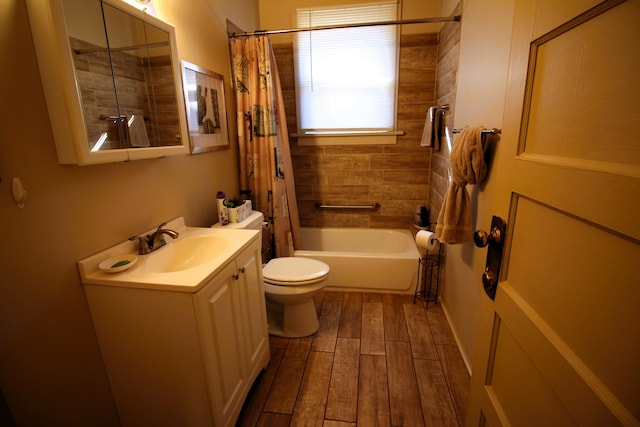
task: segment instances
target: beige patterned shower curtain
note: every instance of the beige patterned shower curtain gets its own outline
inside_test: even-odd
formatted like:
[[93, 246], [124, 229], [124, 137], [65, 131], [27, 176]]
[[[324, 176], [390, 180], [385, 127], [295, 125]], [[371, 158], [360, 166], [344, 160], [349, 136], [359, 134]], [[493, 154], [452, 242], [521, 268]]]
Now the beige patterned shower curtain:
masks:
[[263, 252], [263, 263], [272, 257], [293, 256], [293, 250], [298, 244], [299, 222], [285, 111], [278, 71], [270, 40], [267, 36], [231, 38], [232, 63], [237, 110], [241, 193], [246, 194], [249, 190], [254, 204], [254, 208], [264, 213], [270, 226], [263, 231], [263, 241], [267, 244]]

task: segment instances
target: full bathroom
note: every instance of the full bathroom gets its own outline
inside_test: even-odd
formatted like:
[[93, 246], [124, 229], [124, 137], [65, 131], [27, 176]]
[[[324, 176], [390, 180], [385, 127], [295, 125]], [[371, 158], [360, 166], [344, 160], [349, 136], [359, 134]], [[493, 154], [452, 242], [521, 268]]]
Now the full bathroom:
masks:
[[[343, 7], [346, 2], [299, 0], [189, 0], [104, 0], [105, 8], [125, 2], [139, 17], [174, 35], [157, 43], [174, 61], [174, 77], [176, 111], [168, 128], [131, 110], [147, 127], [127, 130], [121, 113], [103, 116], [94, 125], [107, 147], [112, 136], [126, 134], [127, 148], [110, 150], [71, 147], [84, 111], [48, 106], [51, 91], [59, 97], [78, 83], [73, 78], [58, 85], [42, 81], [42, 57], [53, 71], [64, 67], [55, 50], [42, 49], [37, 40], [42, 38], [46, 19], [34, 20], [30, 8], [50, 9], [48, 0], [7, 0], [0, 5], [2, 72], [0, 114], [0, 216], [4, 224], [0, 293], [0, 426], [123, 426], [122, 413], [136, 410], [136, 402], [124, 402], [113, 391], [127, 389], [127, 372], [146, 371], [149, 378], [169, 372], [186, 393], [175, 398], [175, 408], [191, 408], [192, 426], [209, 419], [206, 382], [198, 377], [202, 355], [193, 349], [187, 365], [175, 367], [183, 355], [170, 345], [162, 352], [147, 353], [142, 343], [150, 337], [169, 337], [198, 347], [200, 331], [186, 314], [206, 309], [186, 297], [182, 280], [165, 284], [163, 297], [152, 294], [153, 285], [143, 286], [134, 305], [120, 306], [114, 293], [108, 303], [96, 304], [93, 294], [102, 294], [108, 286], [82, 283], [99, 269], [98, 253], [120, 247], [139, 250], [134, 236], [153, 235], [161, 224], [179, 234], [165, 233], [166, 246], [137, 257], [129, 272], [109, 274], [110, 282], [145, 267], [159, 274], [175, 274], [159, 256], [174, 243], [217, 234], [219, 211], [216, 195], [242, 196], [241, 157], [237, 141], [246, 131], [238, 126], [230, 41], [235, 33], [294, 28], [296, 8]], [[334, 398], [329, 372], [348, 373], [352, 366], [337, 363], [358, 350], [348, 346], [378, 333], [383, 346], [362, 351], [358, 369], [373, 378], [387, 368], [390, 382], [360, 384], [360, 390], [377, 393], [387, 387], [386, 401], [422, 403], [423, 407], [391, 404], [391, 414], [381, 414], [399, 425], [414, 415], [419, 425], [429, 424], [428, 405], [422, 396], [437, 389], [447, 395], [450, 423], [464, 425], [472, 367], [478, 354], [478, 321], [485, 297], [479, 273], [484, 270], [486, 252], [469, 244], [441, 245], [436, 274], [439, 288], [435, 302], [414, 299], [421, 263], [414, 241], [417, 208], [425, 207], [428, 227], [435, 226], [451, 180], [449, 162], [453, 133], [473, 125], [499, 129], [510, 111], [505, 107], [514, 21], [516, 0], [398, 0], [398, 20], [461, 16], [460, 20], [402, 25], [398, 36], [397, 89], [393, 143], [326, 143], [300, 135], [295, 90], [294, 37], [290, 34], [270, 35], [281, 82], [295, 188], [291, 188], [299, 228], [310, 233], [342, 227], [353, 233], [345, 241], [360, 240], [356, 232], [402, 230], [410, 237], [408, 255], [382, 262], [370, 249], [356, 262], [347, 254], [334, 263], [335, 277], [350, 277], [322, 288], [308, 303], [319, 323], [309, 337], [289, 338], [267, 333], [266, 308], [252, 303], [265, 296], [248, 288], [245, 318], [227, 330], [225, 321], [212, 322], [221, 341], [256, 350], [250, 363], [239, 364], [227, 353], [220, 369], [226, 379], [236, 374], [250, 381], [237, 387], [250, 397], [234, 401], [228, 420], [265, 416], [264, 423], [292, 422], [293, 409], [280, 409], [292, 399], [300, 408], [318, 405], [295, 401], [298, 388], [320, 384]], [[264, 228], [273, 227], [266, 208], [255, 231], [237, 231], [234, 242], [211, 239], [211, 257], [235, 256], [223, 274], [255, 278], [263, 275], [262, 263], [286, 254], [299, 258], [322, 256], [283, 240], [280, 249], [261, 239]], [[189, 72], [203, 71], [217, 87], [221, 123], [212, 124], [213, 143], [205, 139], [194, 149], [181, 79]], [[436, 146], [421, 144], [429, 107], [445, 106], [447, 129]], [[355, 400], [350, 415], [327, 412], [325, 425], [353, 425], [378, 411]], [[484, 228], [490, 209], [478, 194], [485, 186], [469, 188], [474, 213], [471, 228]], [[149, 360], [115, 378], [104, 360], [126, 362], [137, 351]], [[103, 333], [120, 309], [123, 332], [130, 321], [138, 324], [106, 347]], [[408, 359], [418, 368], [410, 373], [411, 393], [399, 386]], [[250, 413], [261, 385], [271, 387], [256, 415]], [[202, 271], [192, 285], [214, 282], [209, 272]], [[384, 237], [373, 236], [365, 245], [369, 249]], [[110, 267], [130, 263], [132, 258], [114, 260]], [[407, 331], [396, 336], [399, 317]], [[275, 365], [283, 367], [280, 377], [269, 368]], [[115, 95], [124, 101], [135, 90]], [[492, 136], [487, 141], [500, 145], [500, 137]], [[76, 47], [76, 56], [92, 48]], [[229, 308], [220, 299], [219, 314]], [[328, 330], [334, 342], [325, 348]], [[217, 269], [205, 259], [195, 262]], [[63, 8], [52, 9], [57, 20]], [[383, 284], [371, 286], [375, 277]], [[59, 134], [67, 135], [61, 146]]]

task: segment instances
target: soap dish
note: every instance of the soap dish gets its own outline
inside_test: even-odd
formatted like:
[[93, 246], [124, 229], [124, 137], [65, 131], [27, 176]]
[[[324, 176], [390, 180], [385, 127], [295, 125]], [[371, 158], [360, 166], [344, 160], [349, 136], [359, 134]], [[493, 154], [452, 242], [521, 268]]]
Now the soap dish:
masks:
[[99, 269], [105, 272], [110, 273], [115, 273], [119, 272], [124, 271], [132, 267], [137, 261], [137, 256], [128, 254], [130, 255], [123, 255], [117, 256], [107, 259], [103, 261], [98, 265]]

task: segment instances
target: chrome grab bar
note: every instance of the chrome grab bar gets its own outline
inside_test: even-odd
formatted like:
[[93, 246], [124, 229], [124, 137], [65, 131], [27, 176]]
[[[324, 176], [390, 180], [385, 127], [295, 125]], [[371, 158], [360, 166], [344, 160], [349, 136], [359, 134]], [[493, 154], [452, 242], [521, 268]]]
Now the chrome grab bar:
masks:
[[318, 202], [315, 206], [319, 209], [353, 209], [372, 210], [376, 210], [380, 208], [380, 204], [376, 202], [372, 204], [368, 205], [329, 205]]
[[[501, 134], [501, 129], [495, 128], [491, 129], [484, 129], [482, 130], [482, 134], [488, 134], [492, 135]], [[453, 128], [452, 133], [456, 134], [461, 133], [463, 129], [454, 129]]]

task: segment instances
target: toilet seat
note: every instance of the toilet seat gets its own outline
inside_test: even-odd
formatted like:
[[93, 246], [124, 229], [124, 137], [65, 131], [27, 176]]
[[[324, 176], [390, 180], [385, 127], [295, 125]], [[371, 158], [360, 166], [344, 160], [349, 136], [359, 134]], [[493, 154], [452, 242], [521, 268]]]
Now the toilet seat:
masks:
[[315, 284], [325, 280], [329, 272], [329, 267], [326, 263], [317, 260], [299, 257], [283, 257], [270, 260], [263, 268], [263, 274], [264, 282], [272, 285], [281, 286], [298, 286]]

